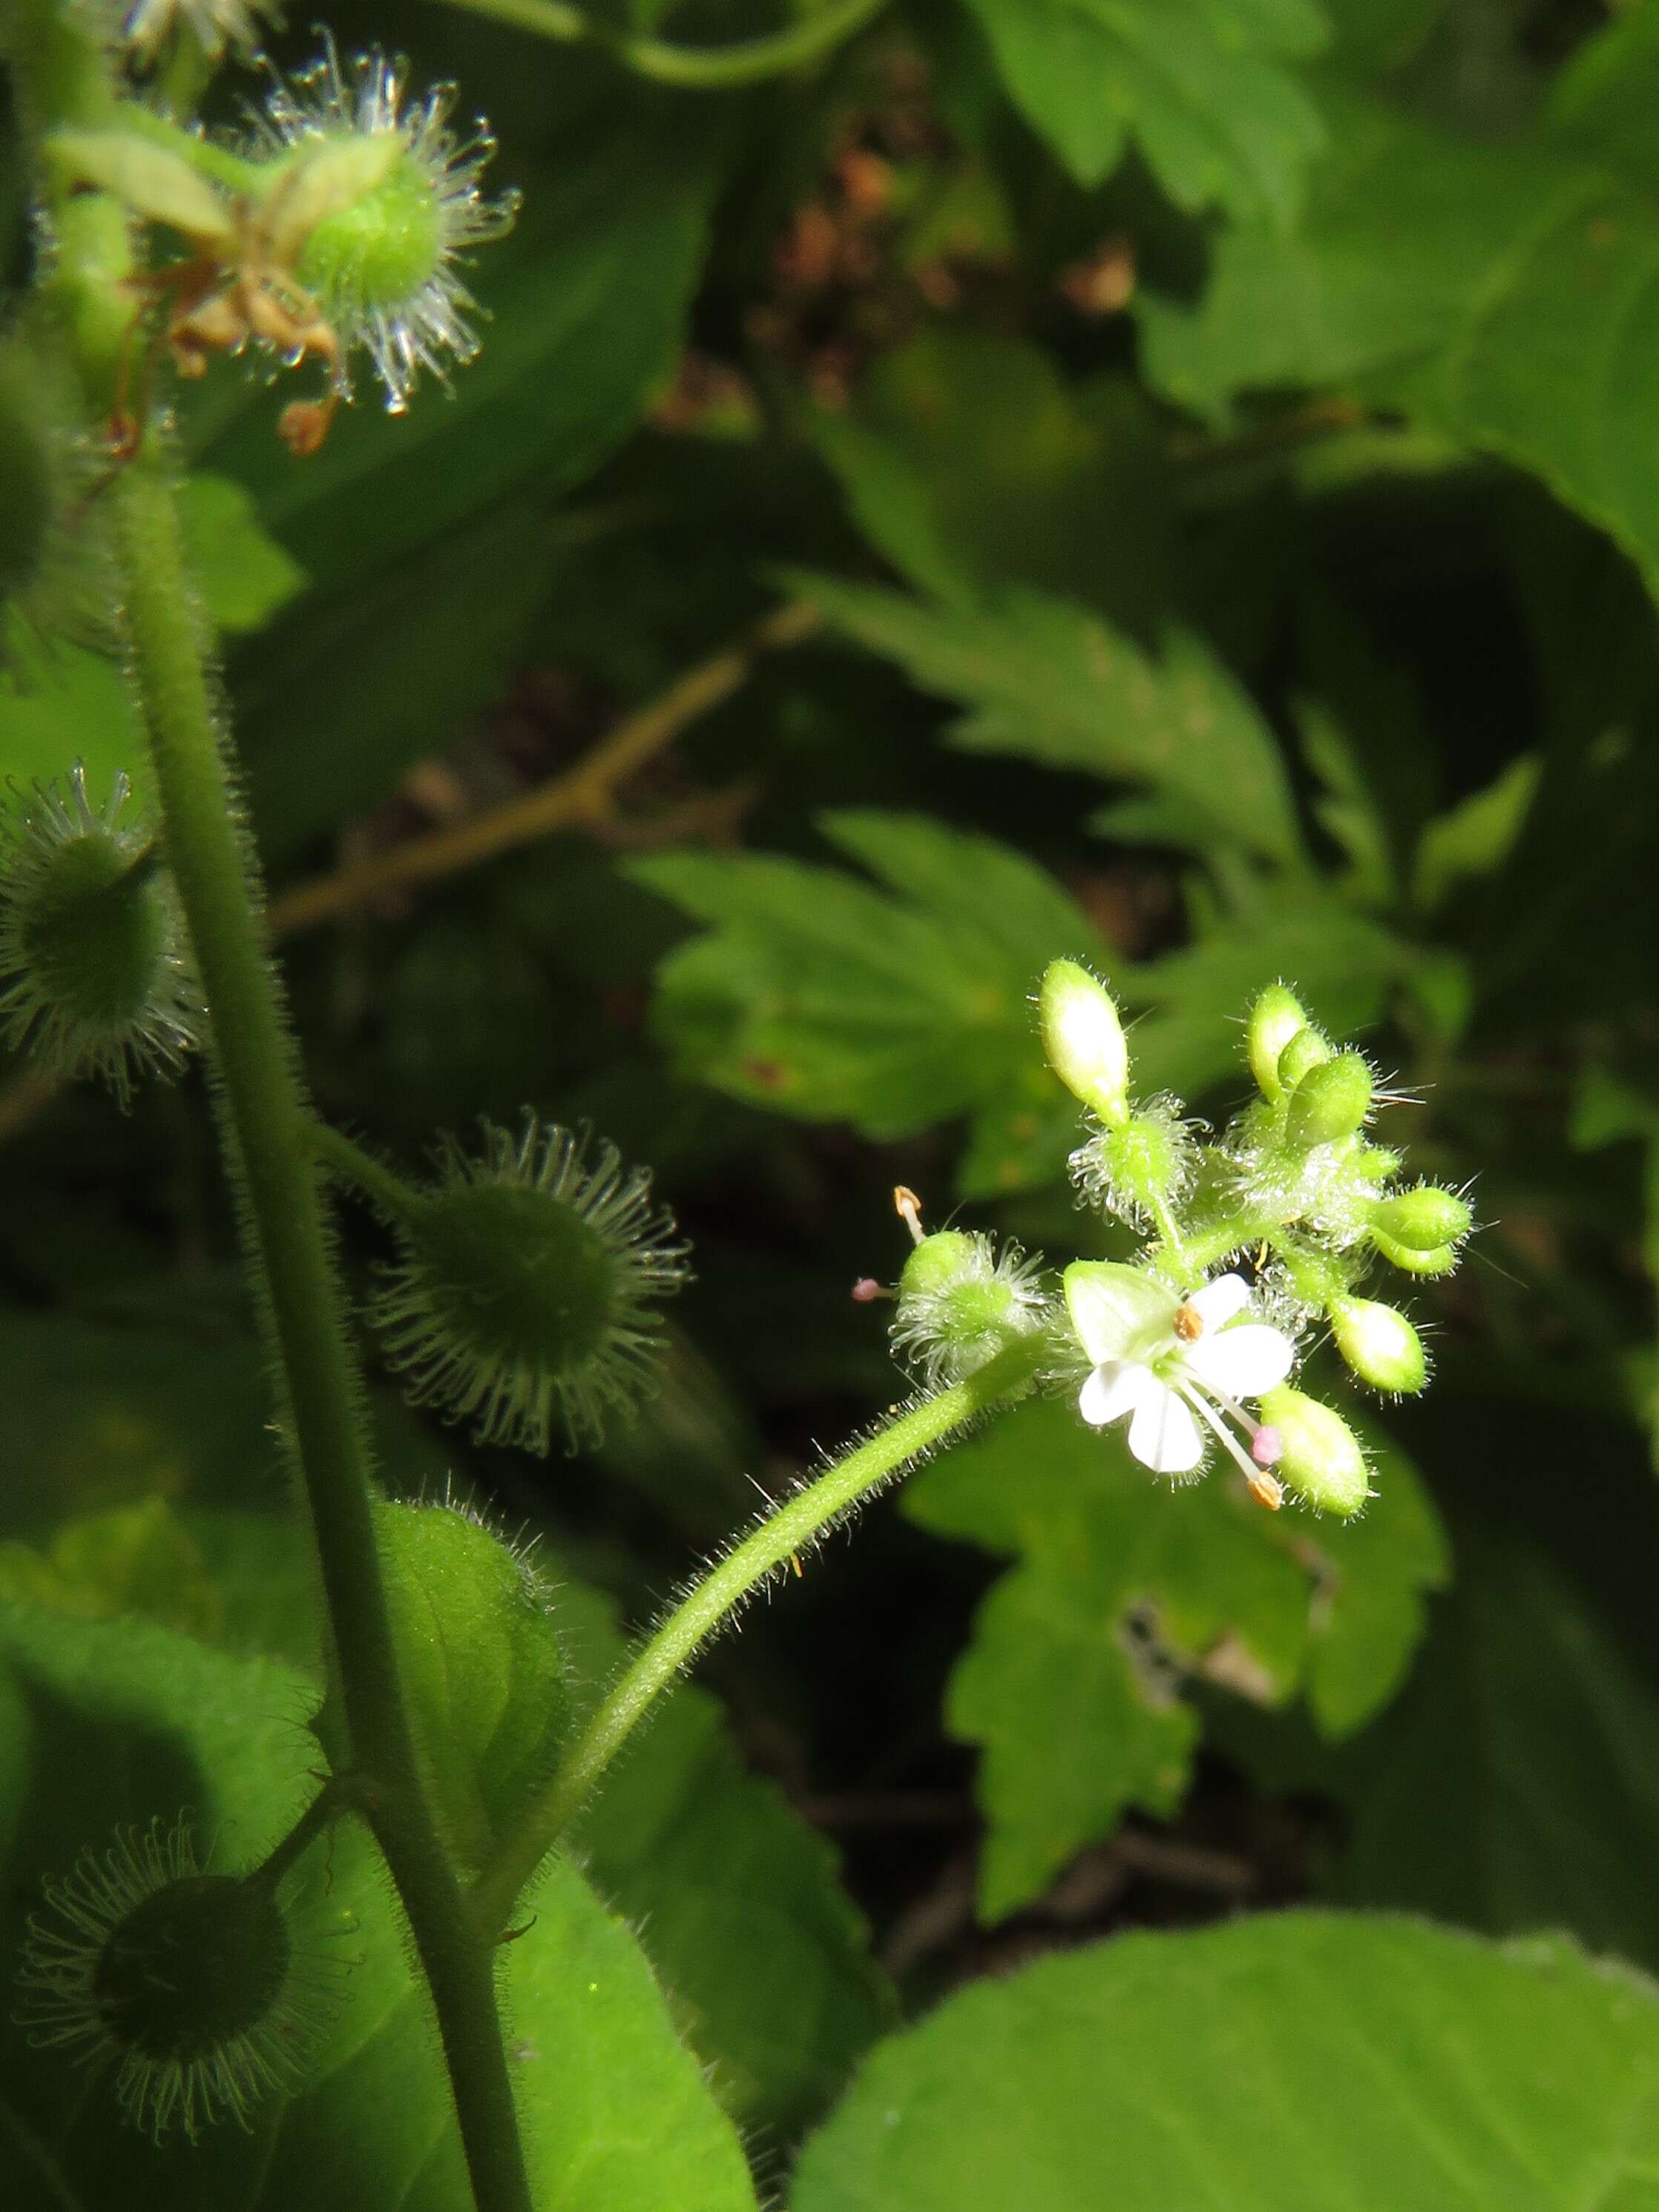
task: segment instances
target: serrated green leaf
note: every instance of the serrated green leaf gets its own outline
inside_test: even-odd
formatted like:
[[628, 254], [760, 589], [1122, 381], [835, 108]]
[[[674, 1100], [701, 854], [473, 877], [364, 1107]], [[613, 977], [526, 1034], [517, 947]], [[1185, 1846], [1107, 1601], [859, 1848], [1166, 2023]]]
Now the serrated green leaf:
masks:
[[976, 606], [933, 605], [893, 592], [812, 575], [794, 581], [836, 625], [869, 647], [901, 661], [919, 685], [969, 709], [950, 738], [966, 750], [1014, 753], [1055, 767], [1148, 784], [1200, 817], [1209, 840], [1221, 839], [1288, 865], [1300, 858], [1300, 842], [1285, 765], [1271, 732], [1248, 695], [1202, 641], [1189, 632], [1170, 629], [1155, 659], [1081, 605], [1023, 588], [1008, 587]]
[[[107, 2081], [95, 2087], [59, 2051], [27, 2050], [15, 2023], [2, 2025], [7, 2083], [27, 2123], [13, 2138], [29, 2211], [71, 2201], [194, 2212], [277, 2212], [301, 2203], [320, 2212], [387, 2203], [444, 2212], [467, 2200], [465, 2177], [428, 2014], [381, 1868], [362, 1832], [348, 1826], [301, 1863], [291, 1905], [295, 1943], [319, 1990], [307, 2008], [322, 2037], [307, 2083], [292, 2100], [272, 2097], [255, 2109], [252, 2133], [219, 2128], [198, 2146], [156, 2147], [119, 2123]], [[198, 1838], [224, 1867], [255, 1862], [314, 1788], [296, 1727], [316, 1694], [306, 1679], [271, 1662], [234, 1660], [143, 1624], [85, 1623], [0, 1606], [0, 1650], [22, 1692], [31, 1737], [1, 1912], [11, 1939], [44, 1875], [64, 1870], [86, 1844], [105, 1844], [117, 1824], [171, 1820], [187, 1804]], [[536, 2200], [583, 2212], [753, 2212], [754, 2195], [739, 2143], [673, 2033], [639, 1948], [567, 1863], [554, 1863], [532, 1896], [533, 1924], [504, 1954], [502, 1996], [513, 2026], [514, 2073]]]
[[1308, 0], [969, 0], [983, 25], [1013, 98], [1081, 184], [1097, 185], [1120, 162], [1132, 136], [1170, 198], [1188, 210], [1215, 204], [1238, 216], [1265, 216], [1287, 226], [1297, 209], [1303, 168], [1325, 142], [1319, 112], [1285, 62], [1314, 52], [1324, 40], [1324, 17]]
[[1093, 926], [1053, 879], [1006, 846], [916, 817], [848, 812], [825, 818], [824, 834], [885, 880], [885, 890], [846, 873], [761, 855], [671, 854], [632, 863], [633, 876], [714, 928], [669, 956], [660, 969], [656, 1018], [688, 1071], [736, 1097], [811, 1121], [844, 1119], [874, 1137], [902, 1135], [982, 1108], [1003, 1114], [1011, 1090], [1036, 1113], [1060, 1095], [1036, 1042], [1029, 994], [1048, 961], [1066, 955], [1103, 967], [1109, 957]]
[[1201, 412], [1221, 415], [1234, 392], [1332, 384], [1410, 416], [1415, 423], [1527, 468], [1623, 546], [1651, 578], [1659, 574], [1659, 467], [1650, 465], [1650, 362], [1659, 318], [1659, 204], [1580, 156], [1581, 144], [1539, 131], [1530, 141], [1493, 146], [1459, 140], [1389, 110], [1336, 97], [1332, 112], [1338, 150], [1314, 172], [1305, 223], [1289, 239], [1262, 225], [1242, 226], [1219, 241], [1209, 289], [1194, 312], [1146, 297], [1139, 303], [1147, 374], [1160, 390]]
[[873, 2054], [850, 2096], [803, 2156], [790, 2203], [801, 2212], [1028, 2212], [1038, 2202], [1057, 2212], [1162, 2212], [1201, 2205], [1234, 2212], [1572, 2212], [1646, 2206], [1659, 2154], [1659, 1998], [1634, 1972], [1592, 1961], [1560, 1940], [1501, 1947], [1414, 1923], [1296, 1912], [1261, 1917], [1196, 1934], [1127, 1936], [975, 1985]]
[[387, 1601], [416, 1738], [451, 1848], [463, 1865], [481, 1869], [494, 1843], [531, 1800], [558, 1758], [572, 1720], [571, 1692], [552, 1596], [529, 1565], [495, 1535], [459, 1510], [385, 1503], [375, 1512]]
[[1444, 1553], [1437, 1521], [1409, 1467], [1395, 1453], [1382, 1453], [1378, 1489], [1393, 1502], [1350, 1524], [1264, 1513], [1223, 1475], [1172, 1489], [1131, 1462], [1117, 1437], [1085, 1430], [1069, 1406], [1051, 1401], [1021, 1407], [919, 1472], [902, 1492], [905, 1514], [929, 1529], [1020, 1555], [1021, 1565], [993, 1589], [950, 1685], [946, 1714], [953, 1733], [984, 1747], [978, 1792], [991, 1826], [981, 1868], [980, 1910], [990, 1920], [1029, 1903], [1079, 1849], [1109, 1833], [1130, 1806], [1168, 1814], [1184, 1794], [1199, 1723], [1180, 1696], [1183, 1678], [1199, 1675], [1273, 1706], [1305, 1687], [1321, 1726], [1333, 1735], [1350, 1730], [1396, 1689], [1422, 1626], [1422, 1591], [1443, 1578]]

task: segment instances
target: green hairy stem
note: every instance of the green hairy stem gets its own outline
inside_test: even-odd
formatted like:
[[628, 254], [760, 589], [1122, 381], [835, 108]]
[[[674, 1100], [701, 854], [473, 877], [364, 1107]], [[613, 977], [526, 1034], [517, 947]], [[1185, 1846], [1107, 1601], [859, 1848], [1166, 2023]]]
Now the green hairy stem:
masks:
[[1023, 1393], [1037, 1375], [1049, 1348], [1040, 1332], [1012, 1342], [966, 1380], [910, 1405], [762, 1521], [697, 1583], [639, 1650], [539, 1796], [533, 1801], [471, 1893], [483, 1924], [498, 1927], [505, 1922], [518, 1895], [655, 1700], [673, 1683], [708, 1640], [766, 1579], [925, 1452], [985, 1412]]

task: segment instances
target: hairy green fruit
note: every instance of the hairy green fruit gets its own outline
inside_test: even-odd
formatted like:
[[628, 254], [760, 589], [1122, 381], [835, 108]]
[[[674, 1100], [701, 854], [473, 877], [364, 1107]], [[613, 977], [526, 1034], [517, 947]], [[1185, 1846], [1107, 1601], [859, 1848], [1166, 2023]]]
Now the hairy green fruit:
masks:
[[1404, 1315], [1381, 1302], [1344, 1297], [1328, 1308], [1328, 1316], [1337, 1348], [1350, 1369], [1364, 1381], [1383, 1391], [1413, 1395], [1422, 1390], [1429, 1376], [1427, 1358], [1419, 1332]]
[[1359, 1511], [1369, 1494], [1369, 1469], [1358, 1439], [1341, 1417], [1328, 1406], [1283, 1384], [1261, 1397], [1262, 1419], [1272, 1426], [1281, 1449], [1273, 1470], [1286, 1488], [1317, 1510], [1348, 1517]]
[[1362, 1127], [1371, 1104], [1373, 1083], [1370, 1065], [1358, 1053], [1346, 1052], [1309, 1069], [1297, 1083], [1289, 1100], [1285, 1133], [1291, 1144], [1305, 1151], [1352, 1137]]

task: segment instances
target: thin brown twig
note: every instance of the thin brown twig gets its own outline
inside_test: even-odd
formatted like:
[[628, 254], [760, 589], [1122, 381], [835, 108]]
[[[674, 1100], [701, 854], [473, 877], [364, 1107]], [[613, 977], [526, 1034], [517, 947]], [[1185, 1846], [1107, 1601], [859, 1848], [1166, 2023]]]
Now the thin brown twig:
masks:
[[760, 653], [800, 642], [817, 628], [821, 617], [805, 604], [789, 603], [771, 612], [741, 640], [684, 672], [657, 698], [624, 719], [576, 765], [511, 800], [295, 887], [272, 900], [269, 916], [273, 930], [288, 934], [328, 921], [388, 892], [444, 878], [574, 823], [604, 818], [617, 786], [696, 720], [740, 689]]
[[[617, 787], [690, 725], [738, 690], [760, 654], [801, 642], [821, 625], [817, 611], [803, 603], [786, 603], [755, 624], [743, 638], [684, 672], [659, 696], [621, 721], [573, 768], [495, 807], [296, 886], [271, 900], [267, 918], [273, 933], [291, 933], [315, 926], [391, 891], [441, 878], [573, 823], [603, 822]], [[0, 1146], [21, 1136], [57, 1095], [62, 1084], [50, 1074], [26, 1073], [0, 1096]]]

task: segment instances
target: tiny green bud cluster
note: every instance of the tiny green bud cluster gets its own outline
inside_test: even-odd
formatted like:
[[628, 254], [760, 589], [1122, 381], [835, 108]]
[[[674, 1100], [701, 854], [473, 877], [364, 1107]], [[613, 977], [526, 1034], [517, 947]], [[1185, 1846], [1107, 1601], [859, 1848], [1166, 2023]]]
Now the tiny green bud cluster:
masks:
[[120, 820], [131, 793], [127, 780], [118, 775], [105, 805], [94, 809], [78, 763], [68, 778], [68, 794], [37, 784], [29, 798], [15, 801], [0, 824], [0, 1019], [9, 1039], [55, 1075], [101, 1078], [125, 1106], [136, 1072], [176, 1070], [198, 1040], [198, 1007], [181, 921], [151, 840]]
[[[1326, 1038], [1284, 983], [1263, 991], [1249, 1014], [1245, 1048], [1261, 1097], [1216, 1137], [1186, 1119], [1178, 1100], [1135, 1098], [1128, 1041], [1112, 994], [1077, 963], [1058, 961], [1045, 974], [1036, 999], [1043, 1043], [1054, 1072], [1089, 1111], [1093, 1127], [1070, 1164], [1081, 1200], [1147, 1238], [1137, 1259], [1076, 1261], [1062, 1271], [1073, 1375], [1083, 1363], [1078, 1410], [1091, 1426], [1125, 1425], [1130, 1455], [1177, 1481], [1195, 1475], [1217, 1443], [1237, 1465], [1251, 1495], [1273, 1510], [1291, 1497], [1315, 1510], [1350, 1516], [1370, 1494], [1365, 1449], [1340, 1411], [1292, 1384], [1301, 1333], [1320, 1317], [1352, 1372], [1377, 1389], [1400, 1394], [1424, 1388], [1429, 1369], [1419, 1335], [1403, 1313], [1355, 1292], [1364, 1270], [1380, 1254], [1421, 1273], [1453, 1260], [1472, 1223], [1465, 1200], [1433, 1185], [1399, 1189], [1400, 1155], [1370, 1140], [1366, 1125], [1382, 1093], [1366, 1058]], [[1054, 1327], [1031, 1263], [977, 1233], [953, 1231], [923, 1238], [913, 1197], [901, 1190], [897, 1202], [918, 1243], [900, 1283], [894, 1343], [931, 1385], [969, 1374], [1018, 1333]]]

